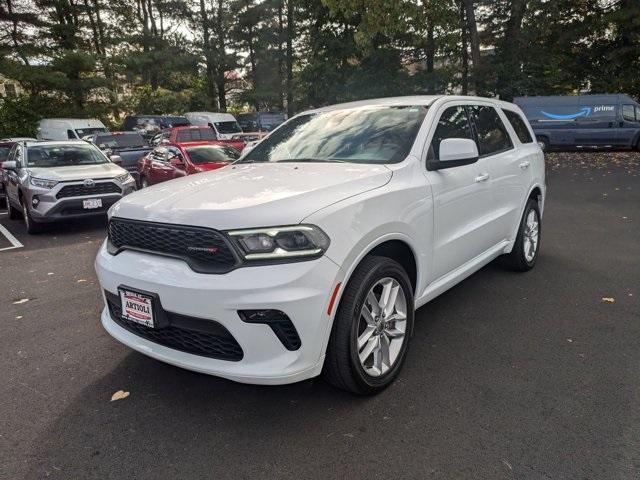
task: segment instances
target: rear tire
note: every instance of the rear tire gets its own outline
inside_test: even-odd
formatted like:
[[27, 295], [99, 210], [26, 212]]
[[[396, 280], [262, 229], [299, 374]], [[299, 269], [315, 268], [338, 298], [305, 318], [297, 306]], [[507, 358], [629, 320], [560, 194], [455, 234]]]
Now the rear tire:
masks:
[[539, 208], [537, 200], [529, 199], [526, 205], [520, 224], [515, 243], [511, 252], [500, 257], [500, 262], [503, 267], [511, 270], [524, 272], [530, 270], [534, 267], [537, 260], [540, 247], [541, 233], [541, 221]]
[[412, 286], [406, 272], [398, 263], [388, 257], [368, 256], [359, 265], [346, 286], [336, 313], [323, 369], [323, 377], [335, 387], [362, 395], [371, 395], [381, 391], [391, 384], [398, 375], [405, 360], [414, 320], [414, 302]]

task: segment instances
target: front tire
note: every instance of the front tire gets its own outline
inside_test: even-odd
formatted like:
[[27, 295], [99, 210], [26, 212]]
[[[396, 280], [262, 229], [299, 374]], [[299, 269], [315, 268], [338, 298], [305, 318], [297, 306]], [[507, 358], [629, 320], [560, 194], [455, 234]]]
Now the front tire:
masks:
[[22, 214], [21, 214], [20, 210], [16, 210], [11, 203], [8, 195], [5, 196], [5, 197], [7, 209], [8, 211], [8, 215], [11, 220], [18, 220], [22, 218]]
[[378, 393], [390, 385], [399, 374], [406, 355], [414, 320], [414, 302], [412, 286], [406, 272], [397, 262], [386, 257], [368, 256], [358, 266], [347, 285], [336, 313], [323, 369], [324, 378], [334, 386], [357, 394], [366, 395]]
[[529, 199], [526, 205], [520, 224], [516, 240], [512, 250], [509, 254], [503, 255], [500, 259], [503, 266], [514, 271], [527, 271], [532, 269], [536, 263], [540, 246], [541, 235], [541, 220], [538, 202], [533, 199]]
[[35, 222], [29, 211], [27, 204], [23, 200], [22, 204], [23, 210], [23, 218], [26, 230], [28, 234], [36, 234], [41, 232], [43, 228], [42, 225]]

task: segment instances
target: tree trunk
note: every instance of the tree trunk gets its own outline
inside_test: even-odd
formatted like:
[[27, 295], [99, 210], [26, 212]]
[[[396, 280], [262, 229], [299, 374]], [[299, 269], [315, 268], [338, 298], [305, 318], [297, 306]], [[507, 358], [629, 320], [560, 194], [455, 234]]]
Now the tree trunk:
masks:
[[200, 0], [200, 13], [203, 38], [202, 47], [205, 60], [205, 88], [207, 95], [209, 105], [214, 106], [216, 105], [217, 91], [215, 79], [215, 67], [212, 56], [211, 39], [209, 24], [209, 20], [206, 9], [205, 0]]
[[284, 85], [285, 85], [284, 78], [285, 50], [283, 45], [284, 33], [284, 0], [278, 0], [278, 66], [279, 108], [280, 112], [284, 111], [284, 100], [286, 95]]
[[225, 74], [227, 70], [226, 43], [225, 38], [226, 32], [224, 28], [224, 0], [218, 0], [217, 8], [216, 25], [218, 44], [218, 54], [216, 76], [216, 83], [218, 98], [218, 106], [220, 110], [226, 112], [227, 108], [226, 93], [226, 79]]
[[465, 9], [461, 4], [460, 11], [461, 41], [461, 62], [462, 66], [461, 71], [461, 92], [464, 96], [468, 94], [469, 72], [468, 38], [465, 14]]
[[480, 43], [474, 7], [474, 0], [462, 0], [464, 6], [466, 23], [471, 49], [471, 57], [473, 68], [473, 81], [476, 92], [478, 94], [482, 93], [484, 87], [483, 86], [481, 58], [480, 51]]
[[521, 44], [519, 37], [522, 27], [523, 18], [526, 11], [527, 4], [526, 0], [512, 0], [510, 14], [505, 30], [505, 35], [499, 53], [498, 59], [501, 64], [501, 73], [498, 77], [497, 84], [497, 92], [500, 98], [510, 101], [512, 100], [515, 92], [514, 86], [519, 76], [519, 55]]
[[293, 47], [292, 43], [295, 32], [294, 21], [294, 7], [293, 0], [287, 0], [287, 23], [286, 54], [286, 99], [287, 115], [289, 118], [294, 115], [293, 94]]

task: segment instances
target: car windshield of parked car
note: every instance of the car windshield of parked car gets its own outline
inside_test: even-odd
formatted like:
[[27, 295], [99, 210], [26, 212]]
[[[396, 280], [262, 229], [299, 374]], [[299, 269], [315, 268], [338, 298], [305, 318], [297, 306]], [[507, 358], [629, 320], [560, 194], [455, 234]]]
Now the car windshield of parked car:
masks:
[[262, 162], [329, 162], [374, 163], [380, 164], [400, 162], [406, 158], [414, 142], [427, 110], [426, 106], [369, 106], [300, 115], [275, 130], [239, 161], [243, 163]]
[[47, 145], [30, 147], [27, 152], [26, 163], [26, 167], [42, 168], [61, 167], [83, 165], [103, 164], [108, 163], [108, 159], [93, 146], [87, 144], [85, 145]]
[[218, 132], [224, 134], [241, 133], [242, 131], [239, 125], [236, 121], [226, 121], [224, 122], [215, 122], [214, 124]]
[[116, 134], [98, 135], [96, 138], [95, 144], [102, 148], [120, 149], [127, 148], [145, 147], [147, 143], [139, 133], [125, 133], [123, 134]]
[[235, 148], [226, 146], [196, 146], [187, 148], [186, 150], [193, 164], [200, 164], [222, 162], [230, 162], [239, 158], [240, 154]]

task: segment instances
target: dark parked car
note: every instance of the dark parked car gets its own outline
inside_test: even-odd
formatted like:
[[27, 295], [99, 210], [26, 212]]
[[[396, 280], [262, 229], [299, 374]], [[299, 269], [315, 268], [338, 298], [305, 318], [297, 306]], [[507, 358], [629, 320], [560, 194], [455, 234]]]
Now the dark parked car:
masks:
[[142, 135], [148, 142], [155, 134], [162, 130], [174, 127], [190, 125], [190, 122], [183, 116], [146, 115], [145, 115], [126, 116], [123, 125], [123, 130], [128, 131], [136, 131]]
[[640, 148], [640, 104], [628, 95], [620, 94], [604, 95], [517, 97], [514, 101], [524, 112], [532, 126], [539, 142], [543, 148], [607, 148], [625, 149]]
[[284, 122], [286, 119], [284, 114], [279, 112], [254, 112], [252, 113], [247, 113], [238, 115], [238, 122], [244, 132], [250, 132], [271, 131]]
[[137, 184], [139, 184], [139, 176], [137, 166], [139, 159], [147, 154], [152, 148], [144, 138], [137, 132], [132, 131], [130, 132], [120, 132], [100, 133], [91, 135], [85, 138], [93, 143], [104, 152], [107, 156], [111, 156], [115, 155], [120, 157], [119, 164], [133, 176]]

